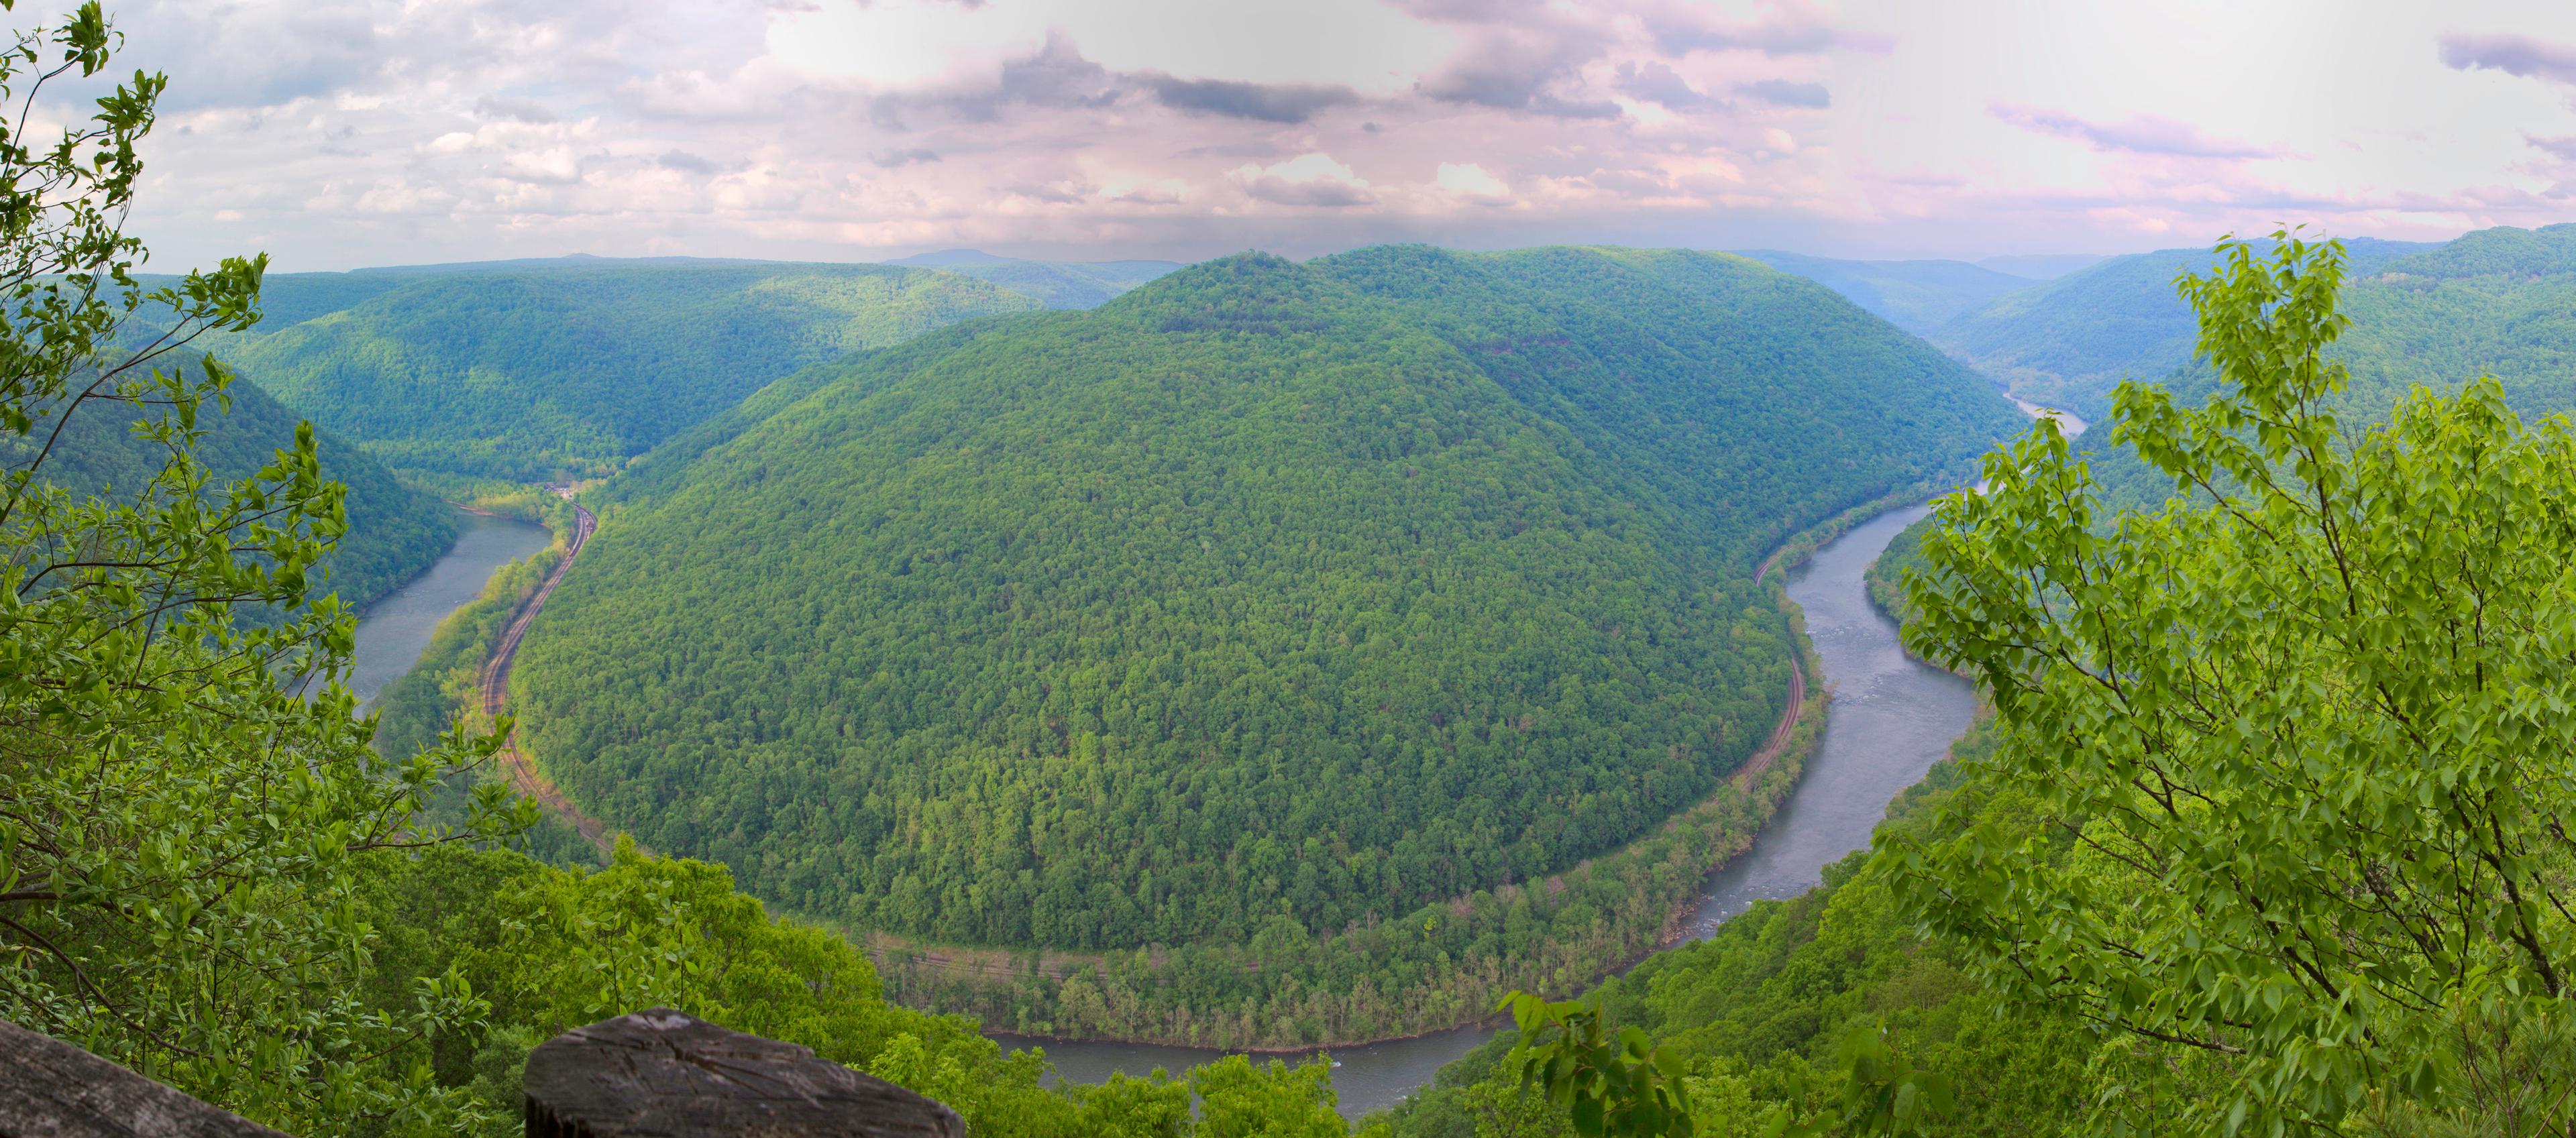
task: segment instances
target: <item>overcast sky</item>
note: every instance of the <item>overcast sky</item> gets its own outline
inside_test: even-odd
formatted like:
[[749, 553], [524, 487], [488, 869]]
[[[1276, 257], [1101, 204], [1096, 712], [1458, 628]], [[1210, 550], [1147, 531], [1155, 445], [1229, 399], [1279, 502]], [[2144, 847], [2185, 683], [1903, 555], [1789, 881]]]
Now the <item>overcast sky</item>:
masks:
[[1077, 259], [1201, 257], [1255, 247], [1299, 257], [1393, 239], [1492, 248], [1571, 240], [1903, 258], [2148, 250], [2301, 221], [2338, 235], [2442, 238], [2470, 228], [2576, 220], [2576, 4], [2330, 0], [1747, 3], [1692, 0], [869, 0], [109, 0], [129, 43], [119, 65], [165, 71], [172, 81], [135, 224], [166, 270], [263, 249], [286, 271], [578, 252], [871, 260], [948, 247]]

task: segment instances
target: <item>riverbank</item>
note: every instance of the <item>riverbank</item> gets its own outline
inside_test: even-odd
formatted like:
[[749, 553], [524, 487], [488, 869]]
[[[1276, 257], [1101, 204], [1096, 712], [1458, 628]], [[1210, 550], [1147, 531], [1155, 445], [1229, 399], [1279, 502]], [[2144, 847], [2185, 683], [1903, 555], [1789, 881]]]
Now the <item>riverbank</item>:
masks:
[[[573, 566], [598, 523], [590, 509], [574, 503], [570, 528], [561, 537], [561, 553], [533, 591], [515, 601], [515, 614], [488, 650], [477, 683], [482, 711], [487, 721], [498, 723], [506, 701], [508, 677], [524, 634]], [[515, 730], [495, 757], [501, 772], [517, 793], [534, 801], [604, 855], [611, 852], [615, 840], [610, 826], [581, 810], [537, 769], [532, 757], [519, 744]]]
[[1416, 1037], [1487, 1020], [1504, 994], [1517, 989], [1570, 993], [1672, 941], [1699, 881], [1748, 847], [1792, 787], [1821, 729], [1825, 687], [1807, 680], [1817, 664], [1801, 647], [1806, 660], [1791, 667], [1793, 703], [1754, 754], [1713, 793], [1637, 841], [1537, 882], [1504, 885], [1319, 937], [1280, 917], [1243, 944], [1160, 947], [1096, 954], [924, 946], [881, 934], [851, 933], [875, 960], [887, 997], [912, 1008], [977, 1017], [990, 1029], [1036, 1039], [1105, 1041], [1283, 1054]]
[[[1125, 952], [1091, 953], [959, 947], [845, 929], [868, 949], [892, 1000], [923, 1010], [970, 1015], [1016, 1041], [1074, 1042], [1288, 1054], [1416, 1039], [1491, 1021], [1495, 1003], [1513, 989], [1570, 995], [1685, 937], [1704, 882], [1750, 848], [1793, 787], [1820, 734], [1828, 691], [1797, 607], [1773, 582], [1792, 650], [1787, 705], [1764, 743], [1707, 798], [1620, 849], [1587, 860], [1532, 887], [1514, 883], [1318, 938], [1291, 924], [1262, 929], [1249, 945], [1152, 946]], [[1873, 517], [1923, 501], [1932, 488], [1914, 485], [1857, 505], [1785, 539], [1756, 569], [1764, 581]]]
[[[559, 501], [550, 509], [532, 500], [480, 511], [503, 524], [532, 526], [538, 520], [552, 523], [540, 532], [544, 543], [520, 559], [502, 561], [488, 568], [471, 599], [445, 613], [401, 675], [384, 686], [374, 707], [378, 717], [375, 747], [387, 756], [412, 755], [435, 745], [441, 735], [460, 720], [479, 731], [492, 726], [484, 699], [484, 682], [495, 646], [547, 580], [558, 580], [579, 516]], [[598, 864], [600, 846], [554, 813], [548, 813], [528, 838], [528, 852], [554, 864]], [[451, 776], [450, 785], [432, 797], [427, 814], [433, 823], [455, 824], [464, 817], [466, 795], [482, 771]]]
[[[1864, 597], [1862, 575], [1888, 540], [1924, 513], [1916, 506], [1846, 525], [1842, 535], [1781, 575], [1783, 586], [1800, 608], [1816, 655], [1821, 657], [1829, 710], [1796, 786], [1749, 848], [1698, 885], [1697, 903], [1681, 928], [1680, 940], [1706, 940], [1756, 901], [1797, 897], [1819, 882], [1824, 867], [1866, 845], [1891, 800], [1921, 779], [1972, 719], [1977, 701], [1971, 684], [1910, 659], [1897, 645], [1897, 626]], [[1496, 1034], [1492, 1027], [1472, 1026], [1407, 1039], [1329, 1049], [1340, 1111], [1353, 1119], [1409, 1097]], [[987, 1032], [1009, 1047], [1041, 1046], [1064, 1079], [1098, 1083], [1119, 1072], [1139, 1076], [1158, 1066], [1174, 1071], [1222, 1058], [1223, 1050], [1084, 1041], [1051, 1041], [999, 1031]]]

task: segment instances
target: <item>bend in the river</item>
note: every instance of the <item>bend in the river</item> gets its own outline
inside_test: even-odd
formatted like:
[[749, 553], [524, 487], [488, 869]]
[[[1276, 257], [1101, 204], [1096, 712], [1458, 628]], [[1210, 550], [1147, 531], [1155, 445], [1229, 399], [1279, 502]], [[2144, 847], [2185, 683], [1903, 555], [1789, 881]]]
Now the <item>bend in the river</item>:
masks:
[[[1816, 681], [1832, 684], [1824, 732], [1796, 787], [1749, 849], [1710, 877], [1686, 926], [1686, 938], [1702, 940], [1757, 899], [1794, 897], [1819, 883], [1822, 867], [1867, 844], [1889, 801], [1937, 762], [1974, 713], [1974, 691], [1966, 681], [1907, 656], [1898, 644], [1896, 623], [1868, 601], [1863, 573], [1896, 534], [1926, 512], [1919, 506], [1882, 515], [1835, 538], [1789, 571], [1786, 583], [1824, 667]], [[359, 630], [359, 669], [366, 699], [415, 661], [437, 621], [478, 593], [493, 569], [542, 548], [543, 531], [518, 523], [478, 518], [437, 567], [370, 611]], [[1490, 1027], [1470, 1027], [1334, 1050], [1335, 1082], [1344, 1114], [1354, 1116], [1391, 1104], [1429, 1083], [1436, 1072], [1494, 1034]], [[1224, 1051], [1159, 1045], [1041, 1040], [991, 1033], [1007, 1045], [1043, 1047], [1064, 1078], [1101, 1082], [1113, 1071], [1177, 1070], [1222, 1057]], [[485, 710], [499, 711], [518, 642], [596, 526], [591, 511], [578, 507], [567, 554], [509, 626], [484, 671]], [[505, 753], [506, 768], [521, 787], [596, 840], [606, 829], [571, 808], [514, 748]]]
[[[1920, 506], [1879, 516], [1832, 540], [1787, 574], [1788, 595], [1800, 606], [1832, 692], [1824, 732], [1796, 788], [1747, 851], [1709, 878], [1685, 936], [1701, 940], [1756, 899], [1792, 897], [1819, 884], [1822, 867], [1867, 844], [1890, 799], [1922, 777], [1970, 722], [1976, 697], [1969, 682], [1907, 656], [1897, 641], [1897, 624], [1868, 600], [1863, 573], [1896, 534], [1927, 512]], [[1352, 1116], [1392, 1104], [1430, 1082], [1436, 1072], [1494, 1034], [1491, 1028], [1471, 1027], [1331, 1051], [1342, 1113]], [[1224, 1051], [1167, 1046], [1039, 1040], [991, 1033], [1008, 1046], [1042, 1046], [1063, 1077], [1085, 1082], [1104, 1081], [1113, 1070], [1139, 1075], [1158, 1066], [1174, 1071], [1220, 1058]]]

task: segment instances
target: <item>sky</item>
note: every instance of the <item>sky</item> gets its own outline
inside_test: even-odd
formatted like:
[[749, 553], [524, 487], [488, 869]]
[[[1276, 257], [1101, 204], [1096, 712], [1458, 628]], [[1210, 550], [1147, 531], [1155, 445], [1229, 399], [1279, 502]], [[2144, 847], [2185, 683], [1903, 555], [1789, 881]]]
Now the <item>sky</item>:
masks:
[[1606, 0], [109, 0], [126, 45], [116, 64], [170, 77], [132, 225], [166, 271], [260, 250], [282, 271], [578, 253], [869, 261], [955, 246], [1054, 259], [1201, 258], [1255, 247], [1299, 258], [1389, 240], [1487, 249], [1580, 241], [1913, 259], [2143, 251], [2301, 223], [2330, 235], [2433, 239], [2480, 227], [2576, 221], [2576, 4], [2467, 0], [2160, 0], [2156, 3], [1852, 0], [1843, 4]]

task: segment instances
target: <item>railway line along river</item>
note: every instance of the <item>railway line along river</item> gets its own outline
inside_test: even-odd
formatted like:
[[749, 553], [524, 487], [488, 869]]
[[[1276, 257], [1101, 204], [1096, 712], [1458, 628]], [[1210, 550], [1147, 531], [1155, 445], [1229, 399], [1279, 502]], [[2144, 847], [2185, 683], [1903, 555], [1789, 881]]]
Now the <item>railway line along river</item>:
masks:
[[[1976, 696], [1969, 682], [1907, 656], [1897, 642], [1897, 625], [1868, 600], [1862, 573], [1897, 533], [1927, 512], [1920, 506], [1882, 515], [1839, 536], [1787, 574], [1788, 595], [1801, 607], [1832, 691], [1822, 737], [1795, 790], [1747, 851], [1710, 877], [1685, 934], [1699, 940], [1759, 898], [1787, 898], [1819, 884], [1822, 867], [1867, 844], [1890, 799], [1922, 777], [1970, 722]], [[1352, 1117], [1396, 1102], [1429, 1082], [1439, 1069], [1493, 1035], [1491, 1028], [1469, 1027], [1408, 1039], [1331, 1050], [1342, 1113]], [[1167, 1046], [1043, 1040], [993, 1033], [1005, 1046], [1042, 1046], [1063, 1077], [1085, 1082], [1105, 1081], [1116, 1070], [1139, 1076], [1158, 1066], [1174, 1071], [1222, 1057], [1222, 1051]]]
[[528, 557], [549, 546], [553, 537], [544, 526], [506, 518], [466, 513], [461, 516], [458, 536], [448, 550], [433, 566], [395, 592], [378, 600], [363, 613], [355, 632], [354, 663], [348, 683], [363, 707], [371, 705], [381, 689], [410, 670], [429, 643], [437, 625], [458, 608], [474, 600], [494, 572], [506, 564]]

